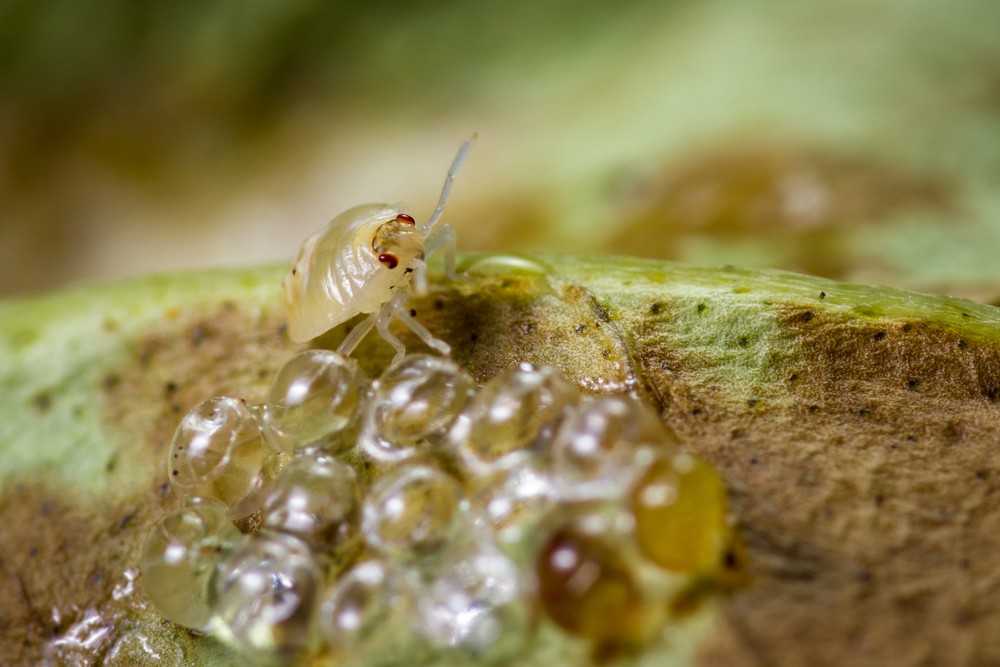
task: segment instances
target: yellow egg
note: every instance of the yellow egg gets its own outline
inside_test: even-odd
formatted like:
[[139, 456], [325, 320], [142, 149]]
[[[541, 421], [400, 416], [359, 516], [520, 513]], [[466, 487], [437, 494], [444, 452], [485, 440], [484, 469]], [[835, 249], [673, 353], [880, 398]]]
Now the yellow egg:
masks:
[[727, 520], [727, 502], [724, 484], [715, 469], [705, 462], [688, 453], [655, 461], [634, 486], [630, 495], [630, 505], [636, 521], [636, 535], [639, 547], [643, 554], [660, 567], [681, 573], [704, 573], [719, 570], [731, 539], [731, 533]]

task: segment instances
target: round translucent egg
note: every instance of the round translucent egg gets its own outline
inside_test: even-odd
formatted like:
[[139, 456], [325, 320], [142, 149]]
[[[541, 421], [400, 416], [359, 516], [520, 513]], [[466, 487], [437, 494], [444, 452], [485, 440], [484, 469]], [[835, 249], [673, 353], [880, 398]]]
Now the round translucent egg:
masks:
[[390, 470], [371, 489], [363, 504], [362, 529], [366, 541], [370, 547], [394, 559], [418, 558], [438, 550], [453, 537], [460, 522], [462, 493], [457, 482], [439, 469], [425, 465], [407, 465]]
[[647, 558], [662, 568], [676, 572], [709, 574], [718, 571], [722, 565], [724, 555], [730, 544], [730, 528], [728, 524], [726, 491], [722, 479], [712, 466], [692, 455], [683, 453], [658, 459], [635, 484], [629, 496], [630, 507], [635, 519], [636, 540], [641, 551]]
[[522, 364], [492, 379], [483, 387], [459, 417], [449, 434], [449, 444], [462, 463], [475, 476], [485, 476], [516, 465], [523, 461], [532, 449], [543, 449], [549, 442], [567, 407], [579, 401], [579, 393], [555, 368], [536, 368], [528, 364]]
[[360, 440], [361, 450], [374, 460], [382, 462], [396, 462], [415, 455], [422, 445], [435, 445], [442, 439], [475, 390], [474, 381], [450, 359], [428, 355], [416, 354], [407, 356], [389, 368], [373, 385], [373, 396], [366, 409]]
[[569, 634], [609, 644], [634, 642], [645, 636], [647, 605], [639, 585], [628, 564], [619, 554], [615, 545], [601, 536], [588, 534], [575, 527], [567, 525], [553, 532], [538, 553], [535, 568], [539, 601], [549, 619]]
[[552, 469], [561, 496], [572, 499], [585, 499], [597, 497], [620, 497], [656, 455], [675, 451], [676, 437], [665, 427], [652, 410], [640, 401], [626, 397], [608, 396], [587, 399], [569, 414], [559, 429], [552, 446]]
[[263, 532], [247, 537], [218, 568], [212, 587], [212, 600], [223, 634], [236, 646], [250, 653], [277, 654], [293, 654], [306, 646], [310, 638], [313, 610], [321, 583], [321, 574], [307, 545], [294, 536], [273, 532]]
[[557, 501], [555, 490], [549, 475], [534, 462], [527, 461], [493, 478], [473, 496], [471, 502], [477, 526], [489, 530], [502, 545], [513, 545], [519, 543], [542, 520]]
[[318, 451], [296, 456], [280, 473], [271, 486], [263, 506], [262, 522], [265, 529], [291, 534], [305, 540], [315, 549], [333, 550], [345, 545], [355, 533], [358, 519], [359, 499], [356, 472], [349, 466]]
[[376, 640], [375, 635], [384, 633], [391, 616], [398, 606], [390, 572], [384, 564], [375, 560], [367, 560], [357, 564], [341, 575], [322, 595], [318, 609], [318, 628], [327, 645], [333, 650], [354, 653]]
[[246, 516], [256, 509], [254, 502], [264, 483], [264, 464], [269, 451], [265, 445], [255, 416], [243, 401], [228, 397], [216, 397], [201, 403], [183, 418], [173, 438], [168, 463], [168, 474], [173, 485], [184, 494], [215, 498], [225, 503], [234, 517]]
[[528, 611], [517, 565], [490, 541], [480, 539], [463, 544], [446, 552], [436, 569], [436, 574], [423, 584], [416, 596], [416, 610], [414, 626], [418, 634], [438, 648], [454, 649], [495, 660], [516, 655], [529, 636]]
[[208, 600], [210, 579], [217, 562], [240, 540], [240, 534], [228, 517], [226, 506], [215, 499], [190, 499], [187, 506], [164, 517], [155, 525], [144, 542], [140, 564], [142, 574], [141, 585], [149, 601], [162, 616], [180, 625], [198, 630], [206, 627], [212, 615]]
[[276, 450], [290, 452], [307, 447], [321, 447], [332, 450], [343, 449], [354, 444], [350, 439], [338, 437], [354, 423], [364, 399], [368, 382], [354, 361], [329, 350], [307, 350], [296, 355], [280, 370], [270, 390], [267, 402], [263, 407], [262, 422], [263, 431], [268, 443]]

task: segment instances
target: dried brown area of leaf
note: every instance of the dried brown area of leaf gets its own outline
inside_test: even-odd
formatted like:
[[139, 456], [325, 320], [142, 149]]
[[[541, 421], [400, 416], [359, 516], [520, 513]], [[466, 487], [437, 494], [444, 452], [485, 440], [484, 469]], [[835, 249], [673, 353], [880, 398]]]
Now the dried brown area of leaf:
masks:
[[1000, 440], [1000, 347], [967, 341], [954, 333], [919, 322], [868, 323], [795, 307], [778, 307], [781, 336], [796, 347], [797, 354], [773, 356], [765, 375], [775, 380], [758, 388], [759, 398], [739, 401], [714, 382], [706, 382], [716, 363], [710, 356], [662, 344], [673, 318], [661, 307], [655, 325], [634, 320], [628, 328], [642, 370], [662, 400], [665, 416], [692, 448], [720, 466], [731, 489], [736, 513], [748, 546], [754, 584], [726, 605], [724, 631], [705, 648], [701, 662], [713, 665], [901, 665], [996, 664], [1000, 659], [1000, 469], [995, 452]]
[[156, 503], [152, 492], [139, 495], [124, 502], [96, 506], [88, 503], [73, 503], [63, 490], [39, 485], [15, 484], [0, 492], [0, 535], [0, 665], [41, 665], [45, 643], [66, 631], [90, 609], [103, 609], [112, 603], [112, 592], [122, 581], [123, 571], [134, 564], [136, 547], [145, 528], [152, 519]]
[[606, 246], [611, 251], [652, 258], [681, 258], [684, 244], [691, 237], [707, 237], [730, 241], [757, 241], [770, 235], [790, 255], [786, 268], [829, 277], [842, 277], [851, 269], [851, 254], [840, 247], [850, 226], [882, 222], [897, 212], [909, 210], [953, 211], [956, 207], [952, 184], [939, 178], [907, 172], [863, 158], [788, 145], [764, 143], [733, 148], [711, 149], [668, 166], [662, 174], [635, 188], [623, 228]]

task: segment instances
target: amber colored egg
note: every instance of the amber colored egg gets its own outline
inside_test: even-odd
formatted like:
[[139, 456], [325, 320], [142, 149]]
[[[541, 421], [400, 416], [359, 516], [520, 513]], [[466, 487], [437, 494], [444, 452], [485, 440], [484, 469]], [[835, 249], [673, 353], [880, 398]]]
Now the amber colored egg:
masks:
[[540, 552], [536, 564], [539, 599], [544, 610], [551, 620], [570, 634], [604, 643], [630, 642], [640, 639], [643, 633], [645, 612], [645, 601], [627, 565], [617, 554], [613, 546], [597, 537], [586, 535], [567, 527], [553, 534]]
[[636, 537], [641, 552], [653, 562], [664, 569], [685, 573], [703, 573], [716, 571], [721, 565], [730, 541], [730, 529], [727, 522], [727, 504], [725, 487], [719, 475], [711, 465], [691, 455], [682, 454], [655, 462], [636, 483], [630, 492], [630, 505], [636, 521]]

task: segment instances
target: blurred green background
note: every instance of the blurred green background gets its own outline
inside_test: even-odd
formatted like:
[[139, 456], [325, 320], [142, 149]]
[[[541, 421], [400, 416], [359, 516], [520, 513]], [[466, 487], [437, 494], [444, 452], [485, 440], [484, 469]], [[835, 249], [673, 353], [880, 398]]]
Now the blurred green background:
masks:
[[481, 134], [447, 214], [464, 249], [626, 253], [709, 264], [773, 266], [849, 280], [890, 284], [1000, 303], [1000, 4], [994, 0], [664, 1], [615, 2], [540, 0], [534, 2], [378, 0], [361, 3], [298, 1], [7, 0], [0, 7], [0, 294], [22, 294], [63, 285], [164, 270], [291, 259], [302, 239], [344, 208], [367, 201], [401, 201], [426, 216], [455, 148], [473, 130]]

